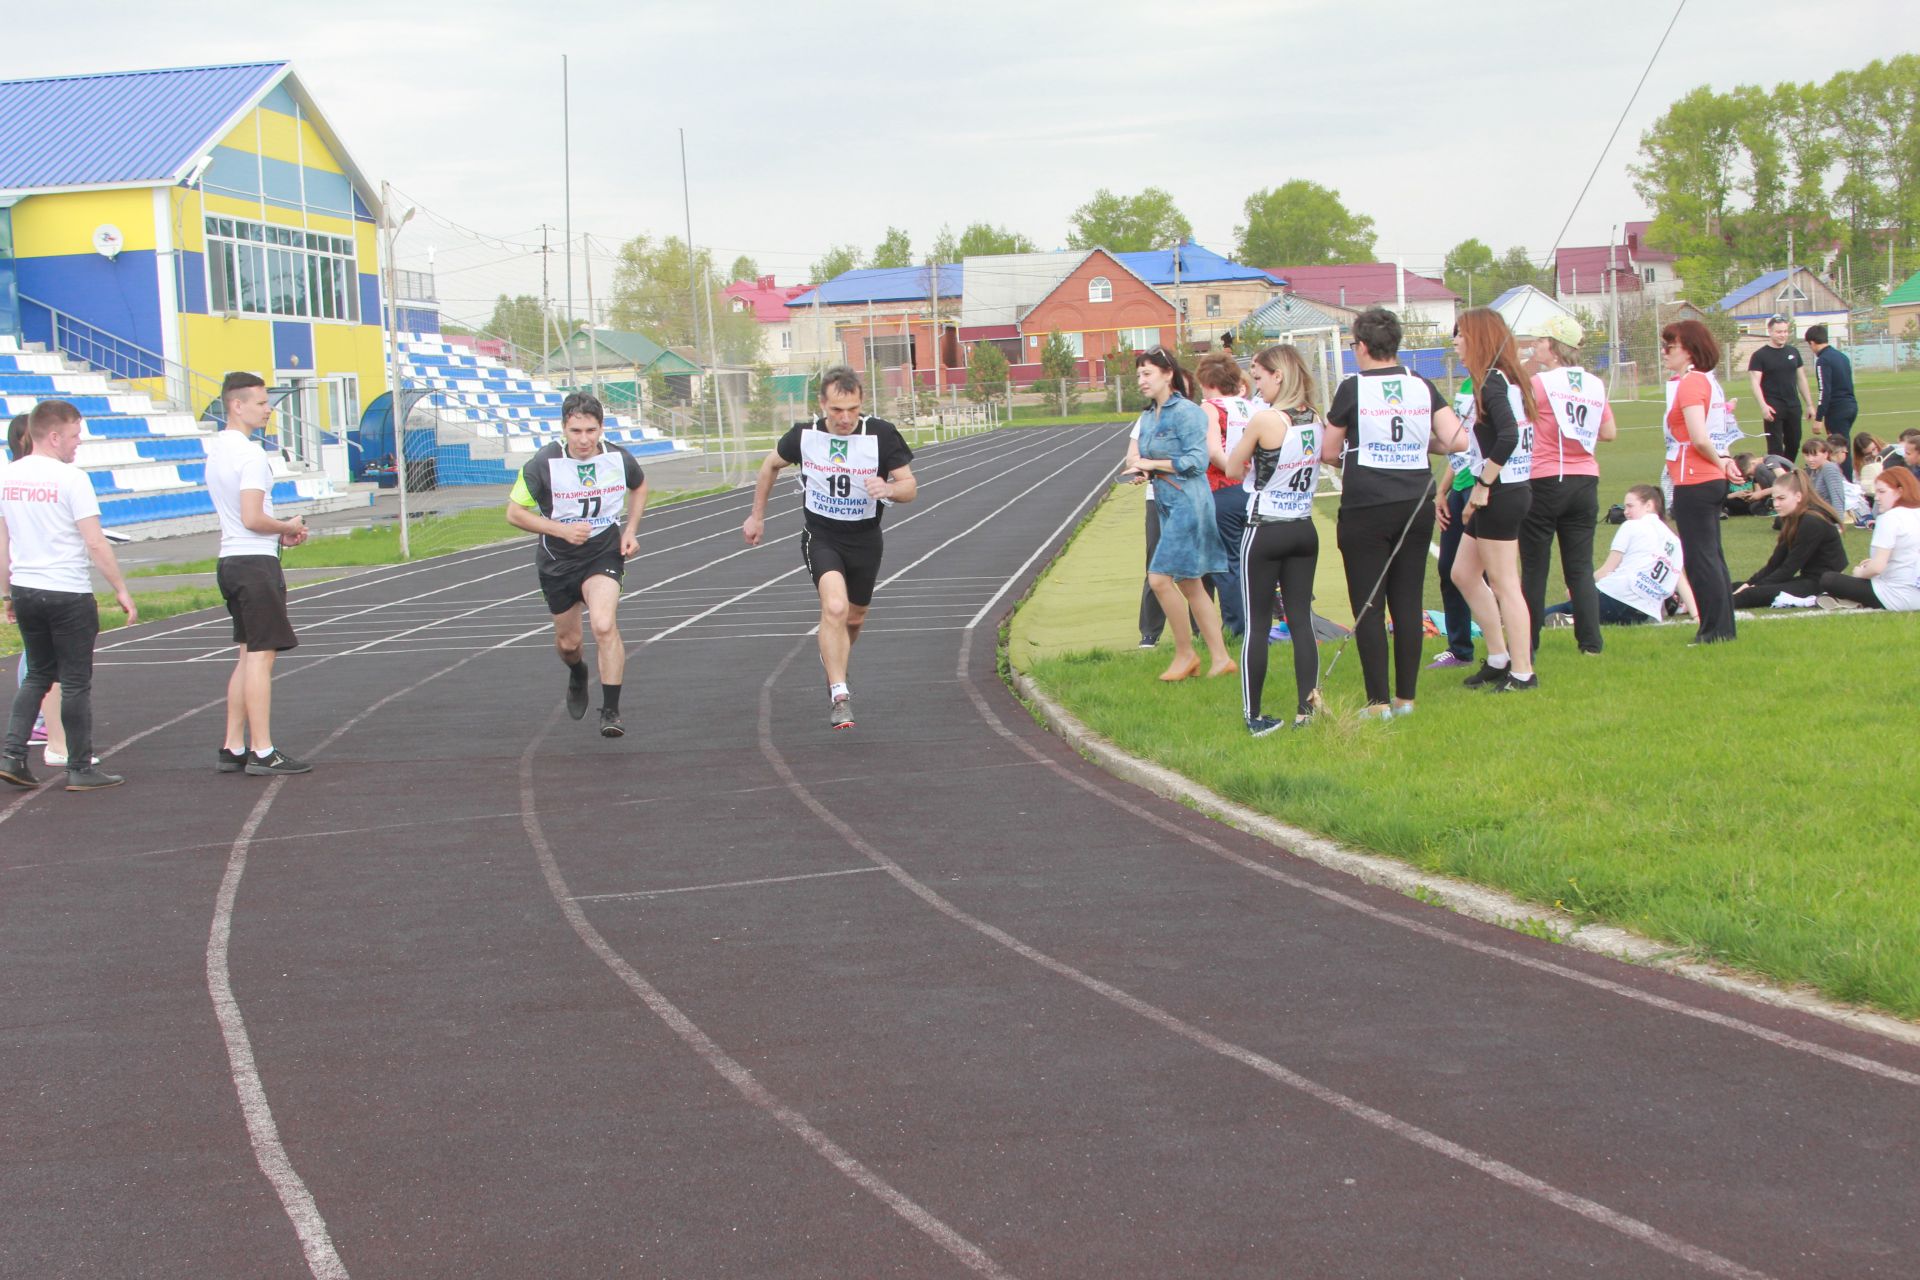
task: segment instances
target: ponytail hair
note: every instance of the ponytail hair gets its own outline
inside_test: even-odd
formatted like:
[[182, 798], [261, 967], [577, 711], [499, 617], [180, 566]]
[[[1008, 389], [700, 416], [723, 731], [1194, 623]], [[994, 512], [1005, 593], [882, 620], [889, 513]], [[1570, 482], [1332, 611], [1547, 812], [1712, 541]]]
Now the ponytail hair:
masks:
[[1629, 487], [1628, 494], [1653, 507], [1657, 518], [1664, 522], [1667, 516], [1665, 500], [1661, 489], [1658, 485], [1640, 484]]

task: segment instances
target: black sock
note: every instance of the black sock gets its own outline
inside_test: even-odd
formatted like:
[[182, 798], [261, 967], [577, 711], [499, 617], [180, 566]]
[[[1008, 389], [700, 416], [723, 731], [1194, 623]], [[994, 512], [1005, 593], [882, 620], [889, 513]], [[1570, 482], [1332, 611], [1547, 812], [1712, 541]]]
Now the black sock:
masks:
[[618, 713], [621, 690], [621, 686], [617, 684], [607, 684], [603, 682], [602, 686], [604, 710]]
[[572, 683], [579, 685], [585, 685], [589, 679], [589, 668], [582, 658], [568, 664]]

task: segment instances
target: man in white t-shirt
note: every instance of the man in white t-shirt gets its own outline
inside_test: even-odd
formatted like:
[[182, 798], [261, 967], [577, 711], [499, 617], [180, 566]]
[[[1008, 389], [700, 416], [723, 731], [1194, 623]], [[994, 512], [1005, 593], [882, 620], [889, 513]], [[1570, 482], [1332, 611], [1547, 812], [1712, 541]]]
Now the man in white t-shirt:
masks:
[[53, 399], [36, 405], [28, 423], [33, 452], [0, 470], [0, 566], [5, 568], [4, 621], [20, 626], [28, 670], [13, 701], [0, 754], [0, 779], [21, 786], [38, 785], [27, 766], [28, 738], [42, 702], [54, 682], [63, 688], [61, 719], [68, 735], [68, 791], [87, 791], [120, 785], [125, 777], [100, 771], [93, 759], [91, 695], [94, 644], [99, 630], [98, 606], [92, 590], [89, 562], [99, 567], [132, 625], [138, 614], [101, 527], [100, 508], [89, 477], [74, 463], [83, 429], [83, 417], [72, 403]]
[[306, 773], [312, 766], [276, 750], [270, 726], [272, 666], [279, 651], [294, 648], [298, 642], [289, 618], [280, 548], [300, 545], [308, 536], [303, 519], [276, 519], [272, 502], [273, 478], [267, 455], [253, 435], [269, 421], [273, 409], [263, 379], [249, 372], [228, 373], [221, 388], [226, 427], [207, 442], [206, 484], [220, 521], [221, 539], [216, 578], [233, 622], [233, 641], [240, 647], [228, 687], [225, 737], [217, 758], [217, 771], [269, 776]]

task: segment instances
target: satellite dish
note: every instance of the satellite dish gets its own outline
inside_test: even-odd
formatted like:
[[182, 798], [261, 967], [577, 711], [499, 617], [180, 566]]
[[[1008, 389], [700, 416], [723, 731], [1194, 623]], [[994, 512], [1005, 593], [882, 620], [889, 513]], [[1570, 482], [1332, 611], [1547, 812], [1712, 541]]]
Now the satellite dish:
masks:
[[116, 259], [124, 246], [124, 236], [118, 227], [111, 224], [102, 224], [93, 232], [92, 243], [96, 253], [110, 260]]

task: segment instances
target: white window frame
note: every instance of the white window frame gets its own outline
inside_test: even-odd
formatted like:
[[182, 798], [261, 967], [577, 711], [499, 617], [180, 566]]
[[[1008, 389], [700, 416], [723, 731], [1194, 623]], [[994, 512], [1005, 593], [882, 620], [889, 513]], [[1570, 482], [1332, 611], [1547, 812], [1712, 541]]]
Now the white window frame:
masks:
[[1150, 349], [1160, 343], [1159, 326], [1145, 328], [1139, 328], [1119, 331], [1116, 337], [1117, 342], [1137, 352]]
[[791, 350], [793, 334], [791, 330], [787, 329], [780, 332], [780, 346], [783, 351], [787, 350]]
[[1075, 331], [1062, 334], [1075, 359], [1085, 359], [1085, 332]]
[[1113, 298], [1113, 291], [1112, 284], [1109, 278], [1105, 276], [1095, 276], [1088, 281], [1088, 303], [1110, 303]]
[[1657, 283], [1657, 268], [1649, 266], [1643, 269], [1643, 283]]
[[1205, 315], [1209, 318], [1217, 318], [1223, 314], [1221, 298], [1220, 294], [1206, 294], [1205, 299]]
[[361, 316], [357, 247], [353, 237], [217, 215], [206, 215], [204, 264], [208, 314], [247, 315], [308, 320], [317, 323], [360, 324]]

